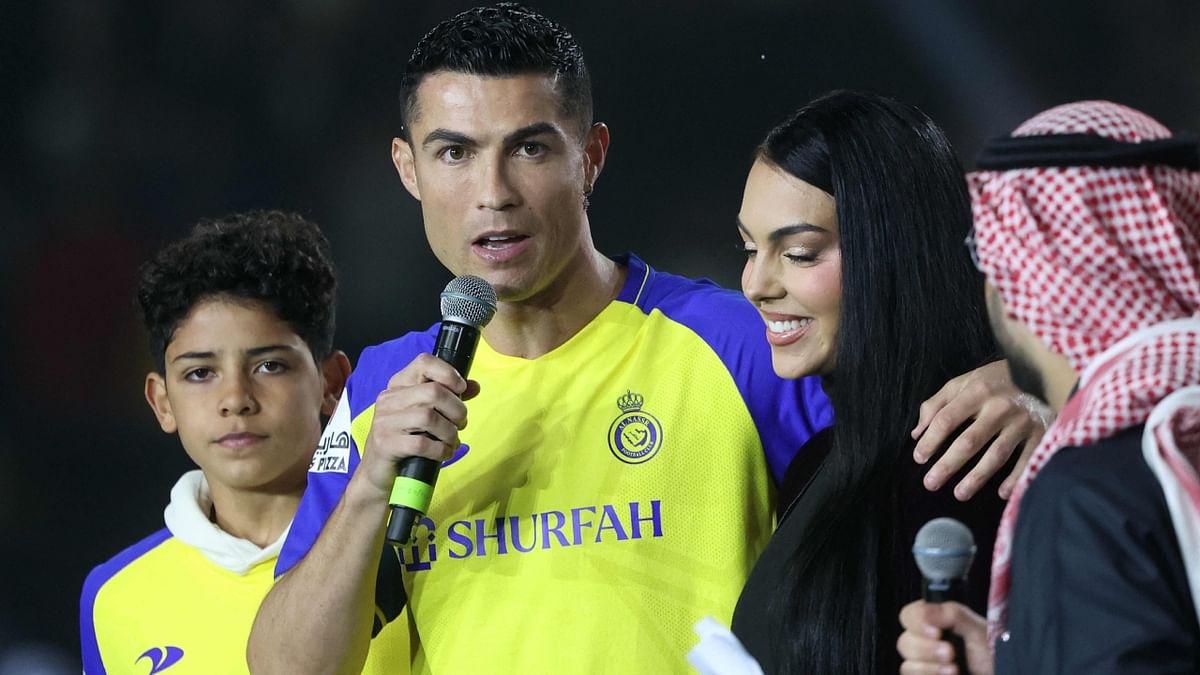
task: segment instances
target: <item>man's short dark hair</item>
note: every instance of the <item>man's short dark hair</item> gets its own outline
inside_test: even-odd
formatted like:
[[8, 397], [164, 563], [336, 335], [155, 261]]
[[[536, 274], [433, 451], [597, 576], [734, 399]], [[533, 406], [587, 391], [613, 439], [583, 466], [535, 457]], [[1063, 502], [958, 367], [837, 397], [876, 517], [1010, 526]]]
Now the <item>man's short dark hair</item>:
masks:
[[303, 339], [318, 363], [332, 352], [335, 317], [336, 278], [328, 241], [317, 226], [297, 214], [278, 211], [252, 211], [198, 222], [186, 238], [169, 244], [140, 268], [137, 294], [155, 363], [160, 372], [164, 372], [165, 351], [179, 324], [198, 303], [222, 296], [265, 303]]
[[592, 99], [590, 78], [581, 50], [570, 33], [557, 23], [531, 9], [516, 3], [506, 2], [468, 10], [440, 23], [422, 38], [410, 56], [401, 84], [400, 97], [404, 138], [411, 142], [410, 124], [419, 116], [416, 92], [425, 75], [445, 71], [492, 77], [503, 77], [527, 74], [543, 74], [554, 78], [564, 115], [578, 119], [582, 133], [592, 124]]

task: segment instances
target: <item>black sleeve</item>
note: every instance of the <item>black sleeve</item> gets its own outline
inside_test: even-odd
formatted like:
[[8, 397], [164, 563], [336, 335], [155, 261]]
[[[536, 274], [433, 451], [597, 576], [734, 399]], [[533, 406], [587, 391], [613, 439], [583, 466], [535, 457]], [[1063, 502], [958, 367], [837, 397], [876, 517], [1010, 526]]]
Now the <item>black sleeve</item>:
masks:
[[1090, 447], [1061, 449], [1044, 467], [1023, 499], [1013, 545], [1013, 583], [1009, 601], [1008, 639], [997, 642], [996, 673], [1200, 673], [1200, 635], [1179, 548], [1160, 487], [1141, 456], [1140, 428]]
[[800, 452], [797, 452], [780, 482], [776, 498], [775, 510], [776, 516], [782, 519], [782, 515], [786, 512], [813, 477], [830, 451], [832, 438], [832, 426], [817, 432], [805, 443]]
[[382, 552], [376, 580], [376, 615], [374, 619], [372, 631], [372, 639], [378, 634], [386, 624], [396, 619], [405, 606], [407, 598], [401, 575], [402, 566], [395, 548], [385, 542]]

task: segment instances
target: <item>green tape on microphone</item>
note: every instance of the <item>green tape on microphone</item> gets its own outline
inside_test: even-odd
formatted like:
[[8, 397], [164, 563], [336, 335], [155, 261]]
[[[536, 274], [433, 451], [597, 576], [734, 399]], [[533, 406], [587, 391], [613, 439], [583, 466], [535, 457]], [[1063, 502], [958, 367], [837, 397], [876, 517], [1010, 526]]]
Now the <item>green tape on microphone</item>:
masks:
[[403, 506], [422, 513], [426, 513], [431, 501], [434, 487], [417, 479], [402, 476], [395, 478], [390, 497], [390, 505], [395, 506]]

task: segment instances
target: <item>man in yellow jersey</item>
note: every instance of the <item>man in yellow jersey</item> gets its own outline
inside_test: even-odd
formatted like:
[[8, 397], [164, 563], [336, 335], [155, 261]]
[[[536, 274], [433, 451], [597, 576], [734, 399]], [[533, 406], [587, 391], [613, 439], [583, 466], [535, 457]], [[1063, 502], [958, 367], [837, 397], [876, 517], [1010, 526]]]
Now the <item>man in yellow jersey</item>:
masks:
[[257, 211], [199, 223], [187, 237], [166, 247], [142, 268], [138, 294], [157, 369], [146, 376], [145, 396], [164, 432], [178, 434], [186, 453], [201, 468], [184, 474], [174, 486], [164, 515], [166, 526], [92, 570], [83, 587], [80, 618], [83, 668], [88, 675], [111, 673], [246, 673], [245, 645], [258, 604], [271, 586], [276, 557], [304, 490], [309, 463], [321, 431], [322, 417], [331, 416], [350, 370], [346, 355], [333, 349], [335, 278], [327, 241], [315, 225], [293, 214]]
[[[392, 157], [404, 186], [420, 203], [433, 254], [453, 273], [478, 275], [494, 285], [500, 301], [496, 316], [483, 332], [469, 382], [430, 355], [438, 326], [365, 350], [321, 444], [296, 521], [280, 556], [277, 583], [256, 618], [247, 656], [255, 673], [359, 672], [369, 653], [402, 643], [411, 653], [388, 672], [672, 672], [684, 669], [694, 623], [708, 613], [728, 621], [742, 584], [774, 525], [774, 489], [800, 448], [833, 420], [817, 379], [784, 381], [774, 375], [760, 317], [739, 293], [654, 270], [631, 253], [607, 258], [592, 243], [586, 205], [610, 148], [608, 127], [592, 121], [590, 81], [579, 48], [563, 27], [530, 10], [508, 3], [466, 11], [434, 28], [413, 51], [402, 86], [403, 136], [393, 141]], [[398, 460], [415, 454], [444, 462], [432, 504], [407, 546], [385, 550], [383, 528]], [[1028, 428], [1028, 415], [993, 399], [983, 413], [985, 442], [1001, 429]], [[979, 413], [986, 394], [945, 406]], [[993, 473], [1008, 453], [998, 448], [978, 469]], [[923, 416], [953, 430], [953, 413], [936, 420], [934, 404]]]

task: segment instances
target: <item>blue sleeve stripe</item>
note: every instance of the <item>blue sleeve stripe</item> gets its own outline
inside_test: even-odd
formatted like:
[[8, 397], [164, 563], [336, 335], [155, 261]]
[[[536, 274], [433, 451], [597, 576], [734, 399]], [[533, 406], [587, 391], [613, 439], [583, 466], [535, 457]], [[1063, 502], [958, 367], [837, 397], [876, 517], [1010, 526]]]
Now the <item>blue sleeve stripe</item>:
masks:
[[348, 472], [344, 474], [335, 472], [315, 474], [309, 474], [307, 485], [291, 527], [278, 556], [274, 572], [276, 579], [292, 569], [312, 548], [333, 511], [339, 502], [359, 461], [357, 443], [351, 437]]
[[833, 410], [817, 376], [785, 381], [774, 373], [764, 325], [756, 310], [740, 293], [722, 288], [707, 280], [694, 280], [655, 271], [632, 255], [628, 255], [629, 279], [643, 275], [642, 287], [636, 294], [627, 292], [633, 283], [628, 280], [622, 298], [647, 312], [657, 309], [670, 319], [692, 330], [707, 344], [727, 367], [758, 429], [766, 460], [773, 476], [779, 482], [800, 448], [814, 435], [833, 423]]
[[364, 349], [351, 378], [354, 388], [347, 387], [353, 417], [374, 404], [378, 394], [384, 390], [392, 376], [404, 368], [420, 353], [432, 353], [440, 325], [440, 321], [421, 332], [413, 332], [395, 340]]
[[[352, 436], [347, 473], [309, 473], [308, 483], [277, 561], [274, 573], [277, 579], [294, 567], [311, 549], [328, 519], [339, 502], [360, 460], [357, 443]], [[379, 393], [386, 388], [388, 380], [421, 352], [432, 352], [440, 324], [435, 324], [424, 331], [411, 333], [391, 341], [364, 350], [343, 394], [349, 401], [352, 420], [374, 403]]]
[[163, 528], [124, 550], [108, 561], [91, 570], [84, 583], [80, 601], [80, 634], [83, 671], [88, 675], [103, 675], [106, 671], [100, 655], [94, 620], [95, 601], [101, 588], [118, 573], [130, 564], [171, 537], [169, 530]]

